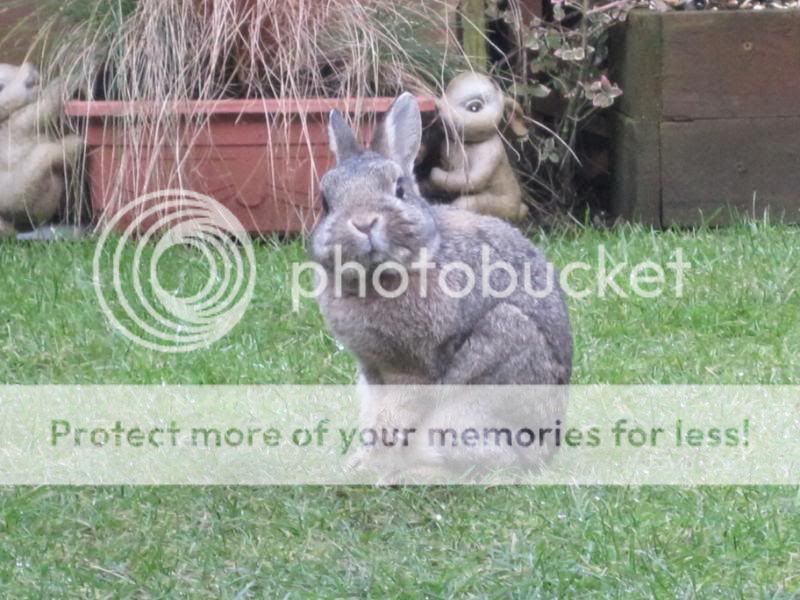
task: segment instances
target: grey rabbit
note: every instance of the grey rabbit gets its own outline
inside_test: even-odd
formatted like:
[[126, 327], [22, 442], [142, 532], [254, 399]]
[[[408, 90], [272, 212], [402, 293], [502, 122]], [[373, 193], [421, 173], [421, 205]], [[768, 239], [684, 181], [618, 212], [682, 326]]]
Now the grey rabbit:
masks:
[[[360, 379], [367, 384], [533, 385], [568, 384], [571, 376], [572, 340], [568, 315], [558, 277], [541, 252], [516, 229], [502, 220], [443, 205], [431, 205], [419, 195], [413, 175], [414, 162], [421, 143], [421, 115], [415, 98], [407, 92], [396, 99], [374, 136], [370, 150], [362, 147], [340, 113], [332, 111], [329, 124], [330, 146], [338, 162], [320, 181], [324, 213], [311, 237], [310, 255], [328, 274], [328, 282], [317, 299], [331, 332], [358, 359]], [[487, 296], [479, 284], [483, 279], [482, 259], [485, 253], [494, 262], [503, 261], [515, 270], [518, 284], [505, 298]], [[383, 297], [371, 283], [376, 269], [389, 260], [407, 269], [407, 291], [395, 298]], [[345, 271], [338, 291], [334, 281], [337, 246], [342, 262], [358, 263], [367, 272], [366, 289], [350, 280], [356, 275], [352, 269]], [[506, 271], [494, 270], [487, 280], [494, 290], [505, 291], [512, 279]], [[386, 269], [378, 280], [384, 290], [400, 283], [399, 275]], [[477, 284], [463, 298], [447, 291], [468, 289], [469, 279], [463, 270], [467, 266], [473, 270]], [[424, 257], [434, 266], [423, 273], [413, 266]], [[547, 292], [549, 278], [552, 291], [534, 296], [522, 285], [527, 277], [530, 289]], [[440, 286], [442, 268], [458, 262], [463, 269], [450, 269]]]
[[[405, 93], [396, 99], [374, 136], [370, 151], [363, 148], [339, 112], [331, 112], [329, 126], [330, 145], [338, 164], [321, 179], [323, 215], [312, 235], [309, 252], [326, 278], [317, 285], [320, 308], [332, 333], [359, 360], [360, 430], [408, 432], [397, 453], [391, 447], [362, 444], [348, 463], [352, 471], [379, 474], [378, 484], [415, 483], [491, 482], [495, 473], [522, 472], [518, 482], [538, 473], [552, 456], [557, 444], [550, 438], [525, 447], [489, 443], [474, 447], [426, 444], [422, 436], [410, 441], [412, 431], [429, 433], [438, 428], [464, 432], [478, 425], [491, 432], [537, 424], [552, 432], [565, 414], [572, 359], [572, 339], [565, 301], [556, 274], [543, 255], [520, 232], [502, 220], [443, 205], [431, 206], [419, 193], [412, 173], [421, 138], [421, 116], [414, 96]], [[503, 261], [520, 284], [513, 287], [510, 271], [482, 268]], [[502, 297], [484, 293], [487, 288], [510, 291]], [[512, 384], [486, 392], [484, 385]], [[538, 385], [535, 390], [517, 385]]]

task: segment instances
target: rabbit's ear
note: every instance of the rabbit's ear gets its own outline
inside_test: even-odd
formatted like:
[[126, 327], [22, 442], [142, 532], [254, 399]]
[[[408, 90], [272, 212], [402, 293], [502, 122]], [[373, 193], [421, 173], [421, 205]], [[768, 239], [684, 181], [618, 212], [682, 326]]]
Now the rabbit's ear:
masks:
[[333, 110], [330, 114], [328, 127], [329, 139], [329, 146], [336, 158], [337, 164], [364, 151], [357, 140], [352, 130], [348, 125], [339, 111]]
[[385, 119], [374, 135], [371, 147], [374, 151], [400, 164], [405, 174], [409, 176], [413, 174], [414, 163], [420, 148], [422, 132], [421, 117], [417, 101], [411, 93], [404, 93], [394, 101]]

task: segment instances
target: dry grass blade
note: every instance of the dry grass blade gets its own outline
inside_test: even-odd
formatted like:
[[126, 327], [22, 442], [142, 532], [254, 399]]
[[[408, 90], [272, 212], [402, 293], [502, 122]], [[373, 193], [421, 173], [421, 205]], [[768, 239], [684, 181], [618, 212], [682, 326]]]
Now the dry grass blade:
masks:
[[[188, 100], [218, 101], [233, 98], [277, 98], [294, 100], [317, 97], [349, 98], [353, 120], [361, 122], [364, 98], [383, 95], [392, 96], [406, 89], [422, 94], [440, 93], [443, 81], [468, 63], [455, 40], [444, 3], [414, 0], [64, 0], [41, 38], [47, 47], [48, 77], [61, 76], [86, 100], [115, 100], [127, 103], [149, 103], [147, 112], [131, 111], [116, 120], [115, 127], [124, 139], [119, 141], [123, 172], [136, 173], [136, 177], [120, 177], [113, 195], [120, 203], [144, 190], [180, 183], [191, 145], [208, 128], [209, 114], [201, 110], [178, 116], [173, 106]], [[290, 122], [281, 114], [264, 114], [272, 136], [283, 130], [271, 144], [287, 142]], [[51, 32], [65, 29], [64, 15], [78, 14], [81, 18], [69, 24], [66, 35], [50, 36]], [[170, 172], [164, 173], [164, 153], [170, 154]], [[304, 125], [306, 115], [298, 116]]]

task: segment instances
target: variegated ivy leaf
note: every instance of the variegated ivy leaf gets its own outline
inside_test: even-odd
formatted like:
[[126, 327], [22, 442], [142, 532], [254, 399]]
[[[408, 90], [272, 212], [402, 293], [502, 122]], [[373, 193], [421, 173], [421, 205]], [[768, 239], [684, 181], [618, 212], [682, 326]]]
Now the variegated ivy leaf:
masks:
[[541, 37], [538, 31], [531, 29], [528, 33], [525, 45], [529, 49], [534, 51], [538, 51], [542, 46], [542, 42]]
[[535, 98], [545, 98], [549, 96], [552, 92], [551, 88], [541, 83], [533, 82], [533, 83], [524, 87], [524, 92], [531, 96]]
[[499, 2], [495, 1], [490, 1], [487, 5], [485, 12], [486, 17], [491, 20], [496, 20], [500, 19], [503, 15], [504, 11], [499, 8]]
[[554, 52], [555, 56], [563, 60], [567, 61], [571, 61], [578, 62], [584, 60], [586, 56], [583, 47], [577, 47], [575, 48], [560, 48]]
[[611, 83], [605, 75], [602, 75], [600, 79], [589, 84], [581, 83], [587, 98], [591, 100], [593, 105], [599, 108], [607, 108], [613, 105], [615, 99], [623, 94], [622, 90], [615, 84]]
[[550, 137], [543, 142], [539, 149], [541, 160], [556, 163], [560, 162], [561, 158], [558, 151], [554, 138]]

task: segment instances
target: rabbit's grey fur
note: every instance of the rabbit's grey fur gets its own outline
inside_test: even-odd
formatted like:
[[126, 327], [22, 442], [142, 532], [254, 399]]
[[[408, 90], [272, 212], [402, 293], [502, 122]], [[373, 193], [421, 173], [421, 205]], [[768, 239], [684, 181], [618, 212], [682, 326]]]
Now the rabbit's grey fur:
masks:
[[[528, 263], [534, 290], [546, 289], [547, 263], [544, 255], [513, 227], [498, 219], [444, 206], [431, 206], [417, 194], [412, 172], [414, 159], [420, 143], [420, 114], [414, 97], [406, 93], [397, 99], [375, 136], [371, 150], [363, 150], [339, 113], [332, 113], [330, 127], [331, 145], [337, 157], [338, 165], [323, 177], [321, 188], [328, 209], [312, 236], [311, 256], [329, 272], [329, 284], [320, 297], [320, 307], [333, 334], [358, 358], [361, 376], [370, 384], [567, 384], [571, 378], [572, 340], [565, 302], [554, 272], [553, 292], [542, 298], [534, 298], [522, 287], [523, 266]], [[342, 249], [342, 260], [362, 263], [368, 271], [389, 259], [408, 267], [417, 260], [423, 247], [437, 267], [459, 260], [473, 268], [480, 283], [481, 245], [490, 248], [492, 261], [504, 260], [518, 271], [520, 286], [506, 299], [483, 298], [479, 286], [464, 299], [449, 298], [437, 284], [438, 270], [428, 271], [427, 298], [420, 298], [420, 276], [409, 267], [410, 283], [408, 292], [394, 299], [382, 298], [369, 287], [362, 298], [345, 284], [338, 298], [333, 285], [333, 249], [338, 243]], [[466, 282], [461, 271], [451, 271], [449, 288], [457, 289]], [[492, 281], [495, 289], [504, 289], [506, 273], [494, 271]], [[376, 221], [368, 239], [355, 226]], [[397, 197], [398, 186], [403, 188], [403, 199]]]
[[[338, 164], [321, 179], [325, 212], [311, 238], [311, 256], [327, 273], [327, 282], [318, 300], [332, 333], [358, 358], [361, 384], [361, 427], [384, 431], [406, 426], [420, 432], [443, 426], [462, 432], [469, 427], [554, 426], [566, 411], [566, 388], [572, 369], [572, 339], [563, 295], [552, 272], [553, 291], [536, 299], [521, 286], [527, 263], [534, 291], [545, 289], [548, 268], [544, 255], [515, 229], [501, 220], [446, 206], [432, 206], [420, 197], [411, 171], [421, 138], [420, 114], [414, 97], [406, 93], [396, 100], [375, 136], [370, 151], [362, 148], [340, 114], [331, 113], [330, 140]], [[437, 448], [416, 439], [400, 452], [377, 446], [360, 448], [349, 462], [356, 470], [377, 472], [381, 483], [448, 483], [456, 481], [483, 481], [483, 475], [522, 466], [525, 472], [538, 471], [556, 449], [552, 440], [524, 449], [508, 446]], [[480, 285], [462, 299], [450, 296], [438, 285], [439, 273], [446, 265], [461, 262], [473, 269], [477, 282], [481, 281], [482, 246], [490, 249], [490, 262], [505, 261], [517, 272], [520, 285], [506, 298], [483, 297]], [[383, 297], [367, 283], [362, 292], [352, 275], [337, 288], [335, 278], [335, 247], [341, 248], [341, 261], [359, 264], [370, 274], [390, 260], [407, 268], [409, 284], [406, 292], [394, 298]], [[485, 393], [483, 388], [452, 388], [466, 384], [557, 385], [524, 393], [514, 386]], [[448, 272], [447, 288], [461, 291], [467, 279], [462, 270]], [[399, 278], [389, 270], [379, 283], [386, 290], [396, 289]], [[491, 282], [495, 290], [505, 289], [507, 273], [494, 271]], [[413, 266], [425, 254], [434, 267], [425, 273]]]

